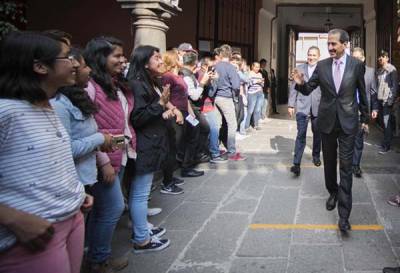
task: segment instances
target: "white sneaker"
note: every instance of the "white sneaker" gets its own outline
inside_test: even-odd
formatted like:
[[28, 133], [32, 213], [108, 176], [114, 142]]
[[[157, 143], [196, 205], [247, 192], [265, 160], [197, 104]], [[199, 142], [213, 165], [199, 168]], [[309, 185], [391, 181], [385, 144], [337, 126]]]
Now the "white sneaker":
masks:
[[150, 216], [148, 217], [157, 215], [162, 212], [162, 209], [160, 208], [148, 208], [147, 215]]

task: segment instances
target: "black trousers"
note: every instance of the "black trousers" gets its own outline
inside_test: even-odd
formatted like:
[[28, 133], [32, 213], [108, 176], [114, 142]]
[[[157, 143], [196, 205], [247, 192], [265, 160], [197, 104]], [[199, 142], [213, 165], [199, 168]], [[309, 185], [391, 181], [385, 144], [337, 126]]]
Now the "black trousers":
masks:
[[271, 88], [271, 104], [273, 113], [277, 112], [276, 96], [276, 88]]
[[[335, 127], [330, 134], [321, 133], [324, 164], [324, 168], [325, 184], [327, 189], [330, 194], [337, 194], [338, 202], [338, 211], [340, 218], [348, 219], [350, 215], [352, 207], [352, 163], [355, 138], [355, 134], [345, 134], [341, 128], [339, 120], [337, 118]], [[337, 151], [339, 147], [339, 158], [340, 180], [339, 185], [337, 181]]]
[[[198, 144], [200, 137], [200, 126], [198, 125], [194, 127], [185, 120], [183, 125], [180, 125], [175, 122], [172, 123], [175, 132], [176, 148], [177, 154], [177, 158], [182, 161], [182, 169], [186, 169], [191, 168], [196, 164], [195, 160], [197, 149]], [[187, 112], [181, 111], [185, 119], [188, 115]]]
[[200, 156], [204, 154], [209, 154], [209, 139], [210, 127], [205, 116], [198, 110], [194, 110], [196, 117], [199, 121], [199, 140], [197, 144], [196, 152], [196, 156]]
[[177, 167], [177, 162], [176, 157], [177, 153], [176, 148], [176, 139], [175, 130], [173, 126], [173, 123], [175, 123], [175, 120], [170, 120], [166, 121], [168, 137], [169, 149], [169, 151], [166, 162], [164, 163], [163, 170], [163, 185], [167, 187], [171, 185], [173, 182], [173, 174]]

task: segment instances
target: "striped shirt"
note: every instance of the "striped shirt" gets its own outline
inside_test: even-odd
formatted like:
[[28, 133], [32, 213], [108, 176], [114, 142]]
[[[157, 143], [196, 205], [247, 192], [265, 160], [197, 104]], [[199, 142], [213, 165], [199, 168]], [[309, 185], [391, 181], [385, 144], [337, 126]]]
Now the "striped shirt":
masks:
[[248, 94], [254, 94], [258, 92], [262, 92], [264, 87], [264, 81], [261, 73], [255, 73], [252, 71], [250, 71], [249, 76], [249, 85], [247, 90]]
[[[40, 108], [25, 101], [4, 99], [0, 99], [0, 204], [44, 218], [51, 222], [57, 222], [62, 221], [74, 215], [79, 209], [85, 197], [84, 188], [78, 178], [73, 161], [69, 136], [53, 110]], [[0, 226], [0, 251], [7, 249], [16, 242], [15, 236], [3, 226]]]

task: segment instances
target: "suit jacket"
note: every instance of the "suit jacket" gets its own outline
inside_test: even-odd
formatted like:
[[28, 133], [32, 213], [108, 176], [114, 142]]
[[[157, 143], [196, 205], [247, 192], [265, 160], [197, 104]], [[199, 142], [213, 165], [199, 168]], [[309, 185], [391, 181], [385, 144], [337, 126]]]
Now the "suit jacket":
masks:
[[366, 90], [366, 94], [368, 102], [368, 108], [369, 114], [371, 109], [374, 110], [378, 110], [377, 91], [375, 69], [370, 67], [366, 66], [366, 69], [364, 77], [365, 81]]
[[[305, 95], [309, 95], [313, 90], [320, 86], [321, 92], [321, 100], [319, 108], [317, 123], [321, 132], [327, 134], [331, 133], [335, 126], [337, 118], [345, 134], [356, 134], [359, 127], [359, 117], [362, 123], [368, 123], [368, 110], [364, 76], [365, 72], [365, 65], [357, 59], [351, 56], [347, 55], [346, 63], [344, 73], [338, 93], [336, 92], [332, 72], [332, 67], [333, 59], [329, 58], [318, 62], [315, 70], [309, 81], [300, 86], [296, 84], [295, 89]], [[357, 89], [359, 92], [359, 104], [357, 101]], [[359, 115], [359, 110], [361, 114]]]
[[[318, 117], [318, 110], [320, 102], [321, 96], [321, 91], [319, 87], [318, 87], [308, 96], [303, 95], [295, 90], [295, 83], [293, 82], [290, 87], [289, 95], [289, 99], [288, 106], [296, 108], [296, 111], [309, 115], [311, 111], [311, 113], [314, 117]], [[301, 64], [297, 68], [303, 72], [305, 81], [307, 82], [311, 75], [308, 75], [308, 64]]]

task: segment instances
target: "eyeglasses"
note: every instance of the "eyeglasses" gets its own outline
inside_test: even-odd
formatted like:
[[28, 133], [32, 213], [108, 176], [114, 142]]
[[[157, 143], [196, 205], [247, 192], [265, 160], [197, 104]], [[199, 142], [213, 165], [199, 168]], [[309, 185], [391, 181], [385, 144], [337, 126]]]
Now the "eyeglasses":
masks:
[[55, 60], [68, 60], [72, 63], [75, 59], [74, 56], [70, 55], [63, 57], [56, 57]]

